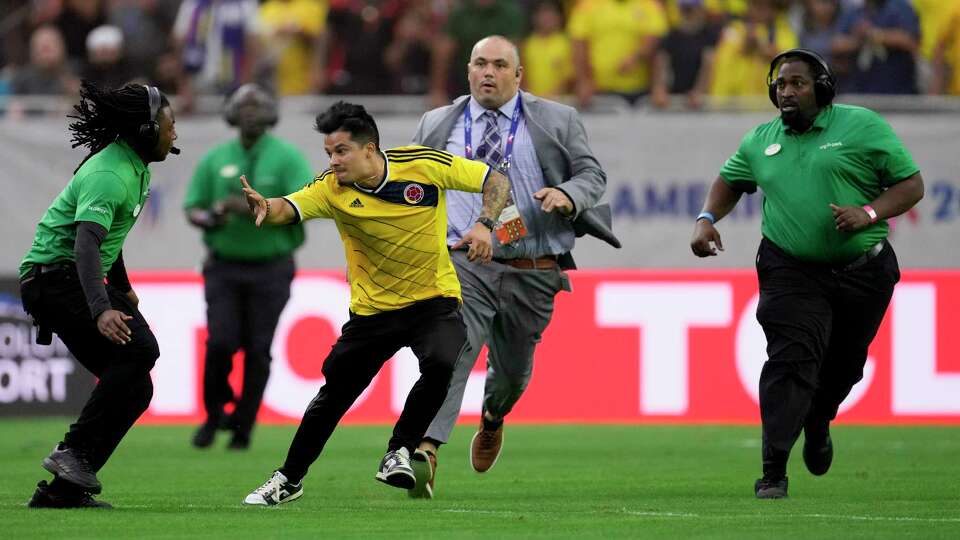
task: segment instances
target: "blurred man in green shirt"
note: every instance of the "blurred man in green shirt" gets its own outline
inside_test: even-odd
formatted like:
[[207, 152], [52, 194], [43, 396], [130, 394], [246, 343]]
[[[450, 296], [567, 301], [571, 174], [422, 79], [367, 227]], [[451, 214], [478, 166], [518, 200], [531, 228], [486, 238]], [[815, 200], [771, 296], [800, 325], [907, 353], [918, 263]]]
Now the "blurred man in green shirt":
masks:
[[[239, 131], [239, 136], [212, 149], [199, 162], [187, 191], [184, 207], [190, 223], [202, 229], [208, 255], [203, 268], [208, 325], [203, 386], [206, 420], [194, 435], [193, 444], [201, 449], [213, 444], [216, 429], [225, 428], [233, 431], [229, 448], [246, 449], [269, 375], [271, 358], [270, 349], [280, 315], [288, 300], [295, 269], [293, 253], [304, 241], [303, 225], [280, 228], [260, 229], [255, 226], [240, 188], [239, 176], [245, 175], [251, 184], [268, 196], [278, 196], [298, 190], [314, 176], [304, 155], [294, 146], [266, 132], [278, 121], [277, 104], [271, 96], [254, 83], [239, 88], [228, 100], [225, 107], [225, 120]], [[228, 381], [233, 356], [239, 349], [244, 351], [243, 385], [240, 397], [235, 397]], [[225, 416], [224, 405], [232, 402], [235, 407], [231, 417]]]
[[895, 253], [886, 239], [889, 229], [885, 220], [908, 211], [922, 198], [924, 189], [918, 166], [888, 124], [875, 112], [859, 107], [832, 104], [836, 82], [828, 65], [816, 52], [793, 48], [774, 57], [768, 75], [769, 97], [782, 116], [755, 128], [743, 138], [738, 150], [723, 166], [696, 221], [691, 247], [698, 257], [715, 256], [723, 244], [714, 224], [733, 209], [743, 193], [763, 189], [762, 239], [756, 261], [760, 291], [757, 318], [766, 336], [768, 357], [760, 376], [763, 476], [754, 484], [757, 499], [787, 497], [786, 465], [792, 448], [802, 429], [805, 439], [802, 458], [813, 475], [824, 475], [832, 464], [833, 448], [829, 427], [843, 401], [862, 376], [868, 349], [882, 321], [900, 273]]

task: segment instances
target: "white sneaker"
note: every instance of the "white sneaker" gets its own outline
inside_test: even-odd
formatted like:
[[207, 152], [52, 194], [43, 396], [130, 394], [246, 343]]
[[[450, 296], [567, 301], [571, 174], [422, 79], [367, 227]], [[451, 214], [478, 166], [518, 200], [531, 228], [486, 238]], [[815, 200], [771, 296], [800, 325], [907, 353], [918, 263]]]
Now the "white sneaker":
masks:
[[248, 495], [242, 502], [247, 505], [253, 505], [272, 506], [281, 504], [295, 500], [303, 495], [302, 483], [294, 484], [290, 483], [286, 477], [279, 471], [275, 471], [271, 477], [261, 486]]
[[379, 469], [375, 476], [376, 479], [392, 486], [408, 490], [414, 488], [416, 483], [416, 477], [410, 463], [410, 457], [409, 452], [405, 447], [394, 451], [389, 451], [385, 454], [380, 463]]

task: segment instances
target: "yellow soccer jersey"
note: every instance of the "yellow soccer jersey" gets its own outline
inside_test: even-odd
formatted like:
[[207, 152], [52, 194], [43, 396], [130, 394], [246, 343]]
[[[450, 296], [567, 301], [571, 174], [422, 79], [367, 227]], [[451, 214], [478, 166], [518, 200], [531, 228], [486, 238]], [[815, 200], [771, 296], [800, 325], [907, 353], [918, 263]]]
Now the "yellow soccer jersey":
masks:
[[409, 146], [391, 149], [382, 154], [386, 160], [385, 176], [377, 188], [367, 190], [358, 186], [340, 186], [333, 171], [327, 169], [301, 190], [285, 197], [294, 207], [300, 221], [318, 218], [330, 218], [335, 221], [344, 245], [351, 290], [351, 311], [359, 315], [369, 315], [407, 307], [415, 302], [439, 296], [461, 298], [461, 289], [446, 246], [445, 189], [480, 192], [489, 173], [489, 167], [483, 163], [466, 159], [441, 151], [419, 146]]

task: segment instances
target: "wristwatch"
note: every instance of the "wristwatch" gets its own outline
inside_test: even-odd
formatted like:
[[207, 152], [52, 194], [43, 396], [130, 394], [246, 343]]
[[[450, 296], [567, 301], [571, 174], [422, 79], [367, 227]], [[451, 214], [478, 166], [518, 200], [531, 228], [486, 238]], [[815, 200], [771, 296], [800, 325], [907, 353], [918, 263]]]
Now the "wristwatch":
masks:
[[483, 225], [491, 231], [495, 228], [495, 223], [492, 219], [485, 217], [480, 217], [475, 221]]

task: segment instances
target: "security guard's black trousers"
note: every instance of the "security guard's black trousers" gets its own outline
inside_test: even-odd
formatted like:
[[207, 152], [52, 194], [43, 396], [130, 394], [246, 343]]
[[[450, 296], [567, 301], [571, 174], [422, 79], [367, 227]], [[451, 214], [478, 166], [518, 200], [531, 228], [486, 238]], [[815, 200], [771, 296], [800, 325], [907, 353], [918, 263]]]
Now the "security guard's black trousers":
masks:
[[806, 263], [789, 256], [767, 239], [762, 239], [756, 263], [761, 293], [756, 316], [766, 335], [768, 359], [762, 369], [759, 388], [763, 436], [762, 452], [765, 475], [776, 477], [784, 475], [789, 454], [802, 429], [823, 430], [836, 415], [839, 406], [862, 376], [868, 349], [878, 330], [900, 275], [896, 256], [888, 243], [877, 255], [851, 268], [842, 265], [835, 267]]
[[467, 346], [466, 331], [460, 311], [459, 301], [453, 298], [438, 297], [418, 302], [405, 308], [369, 316], [353, 316], [344, 326], [340, 337], [321, 368], [326, 382], [309, 405], [291, 444], [286, 460], [280, 471], [292, 481], [297, 482], [306, 474], [309, 467], [318, 457], [338, 422], [361, 393], [370, 383], [386, 361], [402, 347], [410, 347], [418, 359], [421, 375], [409, 393], [388, 445], [388, 451], [405, 447], [411, 451], [416, 447], [445, 399], [455, 363], [463, 346]]
[[100, 334], [91, 315], [74, 266], [66, 266], [56, 270], [30, 275], [21, 283], [21, 295], [24, 308], [39, 324], [55, 332], [77, 360], [99, 379], [77, 421], [71, 425], [63, 440], [64, 444], [83, 453], [95, 471], [99, 471], [129, 429], [148, 407], [154, 392], [149, 373], [159, 356], [158, 344], [145, 319], [124, 293], [109, 285], [106, 289], [113, 308], [133, 317], [125, 322], [132, 333], [130, 342], [123, 345], [114, 344]]
[[[211, 257], [204, 266], [203, 272], [207, 313], [208, 338], [206, 345], [203, 386], [203, 396], [208, 421], [215, 426], [220, 423], [226, 403], [236, 401], [230, 427], [239, 433], [249, 435], [255, 420], [269, 376], [271, 359], [270, 349], [280, 315], [289, 298], [291, 284], [295, 271], [293, 259], [288, 257], [262, 262], [248, 262], [230, 261]], [[233, 366], [232, 357], [241, 348], [244, 352], [244, 365], [242, 391], [236, 400], [227, 380]]]

